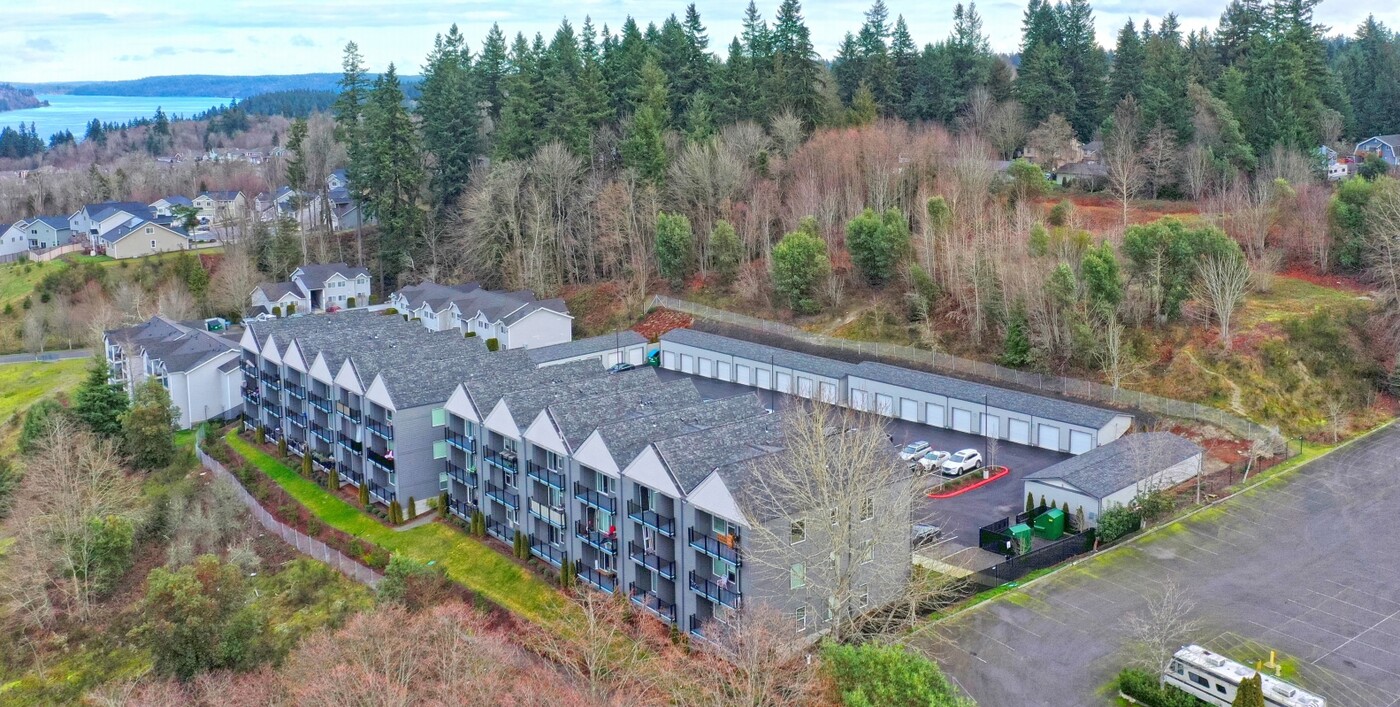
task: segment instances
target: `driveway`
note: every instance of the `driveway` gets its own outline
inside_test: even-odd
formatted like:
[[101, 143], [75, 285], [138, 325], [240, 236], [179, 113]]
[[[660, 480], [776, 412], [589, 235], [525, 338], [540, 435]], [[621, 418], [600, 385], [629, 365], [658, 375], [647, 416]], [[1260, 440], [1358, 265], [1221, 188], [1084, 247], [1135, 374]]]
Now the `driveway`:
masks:
[[1251, 491], [1123, 547], [1059, 571], [1030, 586], [977, 606], [932, 629], [951, 640], [931, 646], [946, 670], [982, 705], [1084, 705], [1109, 703], [1102, 691], [1122, 666], [1118, 628], [1126, 614], [1144, 611], [1165, 581], [1173, 580], [1190, 594], [1203, 627], [1192, 641], [1249, 664], [1275, 650], [1297, 669], [1296, 683], [1325, 697], [1333, 707], [1400, 705], [1400, 537], [1395, 516], [1400, 504], [1400, 428], [1396, 424]]

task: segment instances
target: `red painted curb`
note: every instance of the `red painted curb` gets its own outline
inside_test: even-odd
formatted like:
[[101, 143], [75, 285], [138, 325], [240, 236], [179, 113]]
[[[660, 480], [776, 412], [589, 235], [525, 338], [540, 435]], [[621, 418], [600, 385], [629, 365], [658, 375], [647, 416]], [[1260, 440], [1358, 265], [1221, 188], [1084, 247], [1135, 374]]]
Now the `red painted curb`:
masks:
[[943, 499], [955, 497], [981, 487], [999, 479], [1009, 474], [1011, 469], [1002, 466], [1000, 471], [994, 474], [985, 479], [945, 494], [926, 494], [929, 499]]

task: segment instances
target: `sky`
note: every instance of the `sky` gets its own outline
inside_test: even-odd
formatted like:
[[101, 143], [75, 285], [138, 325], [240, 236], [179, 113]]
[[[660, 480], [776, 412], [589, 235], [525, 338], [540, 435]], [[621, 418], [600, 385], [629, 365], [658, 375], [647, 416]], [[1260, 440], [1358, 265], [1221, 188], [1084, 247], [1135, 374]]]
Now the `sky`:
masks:
[[[43, 82], [134, 79], [149, 76], [198, 73], [232, 75], [339, 72], [341, 50], [347, 41], [355, 40], [371, 69], [377, 71], [394, 62], [402, 74], [416, 74], [435, 36], [456, 22], [475, 50], [493, 22], [508, 34], [543, 32], [547, 41], [565, 16], [578, 28], [587, 14], [600, 29], [605, 24], [616, 31], [630, 13], [641, 24], [660, 22], [672, 11], [683, 17], [685, 1], [601, 0], [295, 0], [62, 0], [32, 3], [36, 9], [7, 13], [10, 19], [0, 30], [0, 81]], [[1157, 20], [1166, 12], [1176, 12], [1185, 30], [1214, 25], [1228, 0], [1098, 0], [1093, 3], [1100, 43], [1111, 48], [1118, 29], [1128, 18]], [[803, 10], [818, 53], [831, 58], [845, 31], [856, 31], [871, 0], [806, 0]], [[950, 0], [886, 0], [892, 17], [903, 14], [918, 45], [942, 39], [949, 33], [954, 2]], [[1324, 0], [1315, 15], [1318, 21], [1348, 35], [1370, 13], [1393, 28], [1400, 26], [1400, 12], [1394, 0]], [[1023, 0], [986, 0], [977, 5], [995, 52], [1015, 52], [1018, 46]], [[711, 39], [711, 50], [721, 54], [738, 31], [747, 0], [710, 0], [696, 2]], [[779, 0], [759, 0], [759, 9], [770, 23]]]

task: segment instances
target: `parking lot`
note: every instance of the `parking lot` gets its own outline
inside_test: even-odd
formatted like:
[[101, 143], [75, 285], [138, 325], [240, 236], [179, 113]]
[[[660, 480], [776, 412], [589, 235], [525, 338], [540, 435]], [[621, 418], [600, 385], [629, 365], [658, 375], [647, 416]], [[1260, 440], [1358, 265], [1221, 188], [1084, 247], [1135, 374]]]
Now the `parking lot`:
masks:
[[[953, 452], [968, 448], [977, 449], [988, 464], [1008, 466], [1012, 470], [1009, 475], [982, 487], [948, 499], [926, 499], [921, 508], [916, 508], [916, 521], [933, 523], [944, 528], [944, 540], [950, 546], [976, 547], [978, 528], [1001, 518], [1024, 510], [1024, 492], [1021, 479], [1026, 475], [1068, 458], [1069, 454], [1000, 441], [992, 454], [988, 454], [987, 441], [984, 437], [900, 420], [887, 420], [887, 430], [893, 438], [890, 454], [894, 455], [908, 443], [917, 440], [929, 441], [932, 449]], [[663, 381], [683, 377], [693, 380], [704, 399], [718, 399], [755, 391], [766, 406], [779, 409], [797, 398], [779, 393], [658, 368], [656, 373]], [[928, 475], [930, 484], [937, 483], [937, 473]]]
[[980, 705], [1083, 705], [1108, 703], [1105, 690], [1123, 664], [1122, 622], [1129, 614], [1146, 611], [1166, 581], [1186, 589], [1202, 627], [1190, 640], [1249, 664], [1276, 649], [1300, 686], [1325, 696], [1329, 705], [1363, 707], [1400, 704], [1400, 565], [1393, 554], [1400, 541], [1394, 511], [1400, 504], [1400, 427], [1392, 426], [1253, 490], [1121, 548], [1061, 570], [1029, 586], [977, 606], [932, 629], [942, 639], [928, 644], [945, 668]]

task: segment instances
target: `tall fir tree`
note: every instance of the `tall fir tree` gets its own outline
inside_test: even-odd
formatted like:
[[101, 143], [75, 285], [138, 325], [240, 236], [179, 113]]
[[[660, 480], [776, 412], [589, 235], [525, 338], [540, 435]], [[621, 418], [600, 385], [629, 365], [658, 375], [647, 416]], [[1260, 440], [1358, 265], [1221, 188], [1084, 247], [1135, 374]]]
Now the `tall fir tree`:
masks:
[[112, 438], [120, 434], [122, 430], [122, 419], [129, 406], [129, 400], [121, 385], [109, 382], [109, 365], [105, 359], [95, 356], [86, 378], [75, 394], [72, 411], [75, 416], [97, 435]]
[[1184, 143], [1191, 139], [1193, 130], [1193, 112], [1187, 94], [1189, 74], [1185, 50], [1181, 43], [1181, 36], [1175, 14], [1168, 14], [1161, 22], [1157, 31], [1144, 39], [1145, 69], [1140, 93], [1135, 94], [1140, 100], [1144, 127], [1149, 127], [1160, 123], [1173, 132], [1178, 140]]
[[1129, 18], [1120, 30], [1115, 47], [1107, 99], [1111, 105], [1117, 105], [1124, 97], [1131, 95], [1141, 102], [1142, 97], [1141, 93], [1144, 81], [1146, 56], [1142, 38], [1138, 33], [1133, 21]]
[[891, 34], [890, 54], [893, 65], [893, 83], [892, 92], [895, 105], [895, 114], [906, 120], [913, 120], [912, 101], [918, 79], [918, 51], [904, 17], [901, 15], [896, 18]]
[[1089, 142], [1105, 115], [1104, 97], [1107, 86], [1108, 62], [1107, 55], [1097, 42], [1092, 8], [1087, 0], [1070, 0], [1059, 8], [1061, 30], [1063, 38], [1062, 57], [1068, 68], [1070, 85], [1074, 95], [1073, 110], [1066, 116], [1081, 142]]
[[368, 196], [366, 213], [378, 220], [379, 253], [379, 275], [381, 291], [389, 291], [388, 286], [396, 283], [397, 274], [407, 266], [408, 256], [415, 251], [421, 235], [422, 217], [419, 202], [423, 181], [419, 143], [413, 119], [404, 105], [404, 96], [394, 65], [390, 64], [385, 72], [378, 77], [365, 107], [366, 149], [370, 159], [365, 182]]
[[499, 160], [524, 159], [532, 155], [543, 133], [544, 122], [543, 97], [543, 79], [540, 67], [540, 59], [522, 33], [517, 35], [512, 44], [510, 55], [510, 70], [503, 84], [504, 102], [494, 138], [493, 152]]
[[818, 124], [821, 119], [822, 101], [819, 88], [820, 72], [810, 33], [801, 13], [801, 3], [797, 0], [782, 0], [776, 15], [771, 37], [773, 67], [770, 75], [768, 104], [771, 111], [790, 110], [807, 128]]
[[504, 85], [509, 69], [509, 59], [506, 39], [498, 24], [493, 24], [483, 43], [480, 55], [474, 67], [481, 100], [487, 104], [487, 112], [493, 121], [499, 121], [504, 103]]
[[664, 176], [668, 163], [664, 140], [669, 110], [665, 76], [655, 58], [649, 56], [642, 67], [631, 122], [627, 129], [621, 149], [624, 164], [633, 169], [646, 180], [659, 184]]
[[453, 24], [446, 35], [439, 34], [423, 68], [417, 112], [420, 117], [424, 152], [432, 158], [432, 183], [433, 204], [439, 211], [451, 207], [466, 187], [475, 159], [480, 152], [479, 94], [472, 68], [470, 52], [457, 26]]

